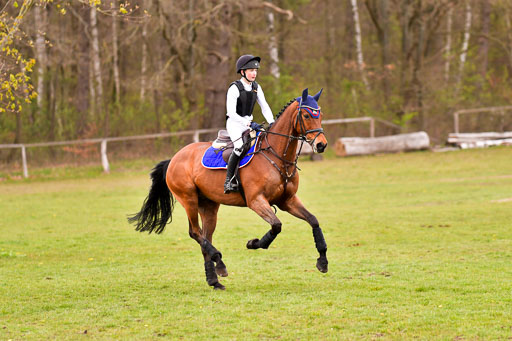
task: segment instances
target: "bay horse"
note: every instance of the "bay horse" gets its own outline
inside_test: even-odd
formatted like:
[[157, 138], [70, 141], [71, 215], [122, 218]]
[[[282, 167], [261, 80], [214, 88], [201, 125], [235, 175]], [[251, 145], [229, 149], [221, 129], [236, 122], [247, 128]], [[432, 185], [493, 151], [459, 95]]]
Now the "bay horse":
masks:
[[[299, 175], [297, 171], [297, 147], [305, 142], [310, 144], [314, 152], [322, 153], [328, 144], [321, 125], [322, 113], [317, 103], [322, 90], [314, 96], [309, 96], [306, 88], [300, 97], [289, 102], [283, 109], [271, 126], [260, 134], [251, 163], [238, 171], [244, 191], [225, 194], [222, 187], [226, 176], [225, 170], [213, 170], [202, 167], [201, 158], [213, 142], [202, 142], [189, 144], [180, 150], [169, 160], [163, 161], [156, 165], [151, 174], [152, 185], [140, 211], [128, 219], [130, 223], [135, 223], [137, 231], [161, 233], [172, 218], [172, 213], [176, 199], [183, 207], [188, 217], [189, 227], [189, 235], [200, 245], [203, 256], [207, 283], [215, 289], [226, 289], [218, 280], [217, 274], [223, 277], [229, 275], [220, 253], [212, 244], [212, 238], [217, 222], [217, 215], [220, 204], [251, 208], [272, 227], [262, 238], [249, 240], [246, 246], [250, 249], [267, 249], [272, 242], [281, 231], [281, 223], [272, 208], [274, 205], [296, 217], [305, 220], [311, 225], [315, 244], [319, 255], [316, 266], [323, 273], [328, 272], [327, 246], [317, 218], [306, 209], [296, 194], [299, 183]], [[202, 227], [199, 223], [198, 214], [201, 218]]]

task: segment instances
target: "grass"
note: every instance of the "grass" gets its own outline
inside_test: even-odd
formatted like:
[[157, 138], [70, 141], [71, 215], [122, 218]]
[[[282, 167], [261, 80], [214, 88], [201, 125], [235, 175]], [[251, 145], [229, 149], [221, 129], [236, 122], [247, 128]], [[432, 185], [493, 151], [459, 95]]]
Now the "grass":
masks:
[[320, 162], [302, 162], [300, 198], [320, 221], [328, 245], [329, 273], [321, 274], [315, 269], [316, 253], [310, 226], [282, 212], [277, 213], [283, 224], [283, 231], [268, 250], [247, 250], [244, 245], [248, 239], [260, 237], [270, 228], [249, 209], [221, 207], [214, 244], [222, 253], [230, 275], [221, 282], [228, 288], [223, 292], [212, 291], [206, 284], [200, 247], [188, 236], [188, 225], [181, 205], [176, 208], [173, 221], [162, 235], [137, 234], [124, 218], [139, 209], [149, 187], [148, 172], [154, 163], [114, 166], [111, 175], [102, 175], [99, 169], [82, 170], [79, 175], [68, 169], [42, 174], [34, 180], [5, 180], [0, 185], [0, 340], [80, 339], [184, 339], [188, 340], [303, 339], [337, 340], [342, 339], [440, 339], [445, 340], [506, 339], [512, 336], [512, 148], [489, 149], [439, 153], [426, 152], [340, 159], [330, 158]]

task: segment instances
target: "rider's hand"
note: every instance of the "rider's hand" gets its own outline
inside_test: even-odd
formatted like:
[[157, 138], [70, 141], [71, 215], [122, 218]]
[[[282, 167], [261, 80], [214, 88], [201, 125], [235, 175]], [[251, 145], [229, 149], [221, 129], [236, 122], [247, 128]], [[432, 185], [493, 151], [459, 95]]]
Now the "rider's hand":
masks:
[[257, 131], [262, 130], [263, 126], [255, 122], [251, 122], [250, 127], [253, 130]]

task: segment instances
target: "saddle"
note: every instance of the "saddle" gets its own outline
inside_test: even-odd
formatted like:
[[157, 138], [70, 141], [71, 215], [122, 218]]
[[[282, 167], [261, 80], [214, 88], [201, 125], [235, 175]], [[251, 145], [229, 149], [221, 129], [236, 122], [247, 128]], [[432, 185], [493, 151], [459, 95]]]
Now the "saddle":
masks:
[[[219, 130], [217, 137], [212, 143], [212, 148], [222, 150], [222, 154], [223, 160], [227, 163], [232, 152], [234, 147], [227, 130]], [[247, 130], [242, 133], [242, 138], [243, 144], [241, 157], [244, 157], [247, 153], [254, 145], [256, 141], [255, 137], [257, 136], [256, 131], [252, 130]]]
[[[211, 169], [226, 169], [229, 158], [233, 150], [233, 144], [226, 130], [220, 130], [218, 133], [217, 139], [213, 142], [211, 147], [206, 150], [201, 160], [202, 165], [206, 168]], [[246, 130], [242, 135], [243, 142], [242, 152], [239, 165], [240, 168], [248, 164], [252, 159], [255, 154], [251, 154], [254, 150], [256, 141], [255, 137], [259, 134], [254, 131]]]

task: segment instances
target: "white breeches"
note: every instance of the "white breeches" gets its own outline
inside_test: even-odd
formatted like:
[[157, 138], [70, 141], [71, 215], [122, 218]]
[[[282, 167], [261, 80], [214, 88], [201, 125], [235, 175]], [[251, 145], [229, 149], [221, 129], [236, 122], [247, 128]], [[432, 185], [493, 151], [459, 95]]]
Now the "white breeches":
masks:
[[242, 137], [242, 133], [250, 128], [230, 118], [228, 118], [226, 124], [226, 128], [234, 145], [234, 150], [237, 155], [240, 156], [242, 149], [243, 144]]

